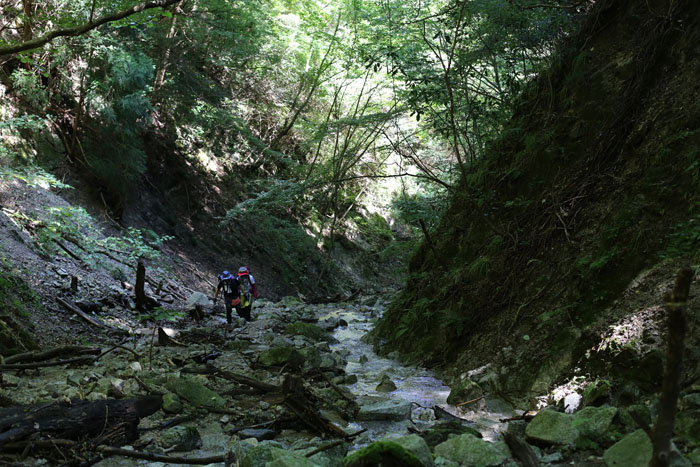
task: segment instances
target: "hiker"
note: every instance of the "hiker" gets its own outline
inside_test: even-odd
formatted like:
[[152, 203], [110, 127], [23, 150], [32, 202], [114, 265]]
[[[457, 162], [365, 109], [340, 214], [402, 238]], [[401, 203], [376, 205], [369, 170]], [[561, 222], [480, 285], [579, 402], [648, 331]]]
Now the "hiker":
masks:
[[224, 300], [226, 311], [227, 324], [232, 324], [232, 307], [236, 307], [238, 309], [240, 302], [240, 289], [237, 277], [233, 275], [228, 271], [223, 271], [223, 273], [218, 276], [219, 282], [214, 297], [214, 301], [215, 303], [220, 291], [223, 291]]
[[254, 277], [246, 266], [239, 267], [238, 278], [240, 293], [240, 303], [236, 306], [236, 310], [239, 316], [244, 318], [247, 322], [251, 320], [251, 312], [252, 306], [257, 296], [257, 288]]

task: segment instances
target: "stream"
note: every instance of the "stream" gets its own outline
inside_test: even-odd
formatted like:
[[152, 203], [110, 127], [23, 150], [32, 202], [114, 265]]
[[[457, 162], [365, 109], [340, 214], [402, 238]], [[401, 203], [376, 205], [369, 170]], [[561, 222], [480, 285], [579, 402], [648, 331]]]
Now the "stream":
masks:
[[[411, 419], [399, 421], [357, 421], [349, 424], [347, 431], [354, 432], [364, 429], [368, 430], [355, 443], [354, 449], [360, 448], [371, 442], [382, 438], [406, 435], [408, 426], [424, 431], [438, 421], [432, 407], [437, 406], [446, 412], [461, 419], [465, 424], [480, 431], [486, 440], [494, 441], [507, 426], [499, 420], [513, 415], [512, 411], [488, 411], [485, 403], [475, 404], [475, 410], [464, 411], [446, 402], [451, 390], [428, 369], [403, 365], [395, 359], [378, 356], [373, 350], [372, 346], [363, 341], [362, 337], [372, 330], [374, 320], [381, 312], [381, 307], [377, 307], [371, 314], [356, 309], [336, 310], [326, 315], [321, 319], [343, 319], [349, 326], [339, 327], [332, 334], [340, 342], [331, 346], [333, 350], [347, 356], [346, 374], [357, 375], [357, 382], [346, 387], [358, 398], [360, 405], [377, 401], [407, 401], [412, 403]], [[389, 392], [381, 392], [376, 389], [385, 374], [396, 386], [396, 390]]]

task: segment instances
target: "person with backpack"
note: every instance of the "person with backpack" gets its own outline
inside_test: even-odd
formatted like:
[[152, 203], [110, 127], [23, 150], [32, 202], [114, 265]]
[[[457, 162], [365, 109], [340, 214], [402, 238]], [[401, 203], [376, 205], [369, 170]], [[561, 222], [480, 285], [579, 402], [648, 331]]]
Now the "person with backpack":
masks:
[[239, 267], [238, 278], [240, 293], [240, 302], [236, 309], [237, 313], [247, 321], [251, 321], [251, 312], [252, 306], [258, 295], [255, 279], [246, 266]]
[[230, 326], [232, 322], [232, 308], [236, 307], [237, 311], [240, 304], [240, 288], [238, 278], [230, 273], [229, 271], [223, 271], [223, 273], [218, 276], [219, 282], [214, 297], [214, 302], [216, 302], [219, 293], [223, 291], [223, 294], [226, 311], [227, 322]]

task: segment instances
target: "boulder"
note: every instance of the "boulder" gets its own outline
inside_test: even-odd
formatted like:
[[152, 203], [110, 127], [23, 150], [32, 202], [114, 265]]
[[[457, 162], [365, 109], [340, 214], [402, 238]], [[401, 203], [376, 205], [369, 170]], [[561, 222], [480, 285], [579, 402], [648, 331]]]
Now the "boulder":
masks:
[[574, 443], [578, 437], [578, 430], [574, 427], [572, 415], [558, 412], [551, 410], [545, 410], [536, 415], [526, 428], [526, 438], [534, 444], [543, 445], [569, 445]]
[[467, 378], [465, 381], [459, 383], [452, 388], [447, 399], [448, 404], [454, 405], [481, 397], [483, 394], [482, 388], [475, 382]]
[[343, 460], [341, 465], [344, 467], [359, 467], [384, 465], [389, 466], [416, 467], [423, 467], [424, 465], [419, 458], [396, 442], [386, 440], [375, 442], [366, 447], [355, 452]]
[[379, 392], [392, 392], [396, 390], [397, 388], [394, 382], [386, 375], [385, 374], [382, 378], [380, 383], [376, 386], [375, 390]]
[[319, 326], [308, 323], [298, 322], [287, 325], [284, 332], [288, 335], [298, 335], [303, 336], [313, 341], [323, 341], [331, 343], [336, 343], [339, 341]]
[[304, 356], [296, 349], [292, 347], [278, 347], [261, 352], [258, 358], [259, 363], [268, 366], [282, 366], [287, 365], [288, 367], [296, 369], [301, 368], [304, 362]]
[[167, 379], [164, 386], [171, 391], [194, 405], [217, 408], [224, 408], [225, 401], [222, 397], [202, 384], [194, 378], [183, 376], [176, 377], [172, 376]]
[[587, 407], [573, 414], [573, 424], [579, 432], [579, 435], [589, 440], [597, 442], [603, 441], [610, 436], [608, 432], [615, 416], [617, 415], [618, 409], [614, 407]]
[[201, 446], [201, 438], [196, 428], [191, 426], [176, 426], [163, 432], [160, 444], [162, 448], [174, 451], [191, 451]]
[[162, 409], [164, 413], [171, 414], [178, 414], [182, 412], [183, 408], [182, 402], [177, 394], [171, 393], [167, 393], [163, 395], [163, 402]]
[[188, 298], [186, 302], [186, 309], [194, 309], [197, 305], [207, 308], [213, 306], [213, 302], [204, 294], [200, 292], [193, 292]]
[[383, 441], [390, 441], [398, 444], [418, 458], [424, 467], [432, 467], [434, 464], [430, 448], [424, 439], [420, 436], [416, 434], [411, 434], [411, 435], [395, 438], [386, 439]]
[[271, 440], [276, 436], [276, 432], [274, 430], [266, 429], [254, 429], [244, 429], [238, 432], [241, 439], [250, 438], [254, 438], [258, 440], [258, 441]]
[[[603, 459], [607, 467], [627, 467], [648, 466], [651, 459], [653, 451], [653, 447], [650, 439], [644, 431], [640, 429], [627, 435], [604, 452]], [[672, 443], [672, 455], [668, 465], [671, 467], [691, 467], [691, 462], [684, 458]]]
[[507, 445], [503, 442], [490, 443], [474, 436], [470, 434], [465, 434], [450, 439], [436, 446], [434, 450], [435, 455], [453, 461], [457, 462], [461, 465], [472, 466], [498, 466], [511, 456]]
[[393, 400], [385, 401], [361, 406], [357, 415], [357, 420], [363, 421], [382, 420], [391, 420], [398, 421], [410, 418], [412, 403], [407, 401]]

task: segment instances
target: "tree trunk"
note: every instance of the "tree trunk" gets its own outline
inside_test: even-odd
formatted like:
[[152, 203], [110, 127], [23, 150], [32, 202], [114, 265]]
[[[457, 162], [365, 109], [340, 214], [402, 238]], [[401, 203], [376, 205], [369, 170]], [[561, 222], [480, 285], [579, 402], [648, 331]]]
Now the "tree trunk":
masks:
[[136, 279], [135, 286], [136, 306], [139, 311], [145, 311], [146, 303], [147, 300], [144, 289], [145, 283], [145, 276], [146, 274], [145, 267], [142, 261], [138, 261]]

